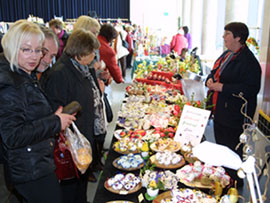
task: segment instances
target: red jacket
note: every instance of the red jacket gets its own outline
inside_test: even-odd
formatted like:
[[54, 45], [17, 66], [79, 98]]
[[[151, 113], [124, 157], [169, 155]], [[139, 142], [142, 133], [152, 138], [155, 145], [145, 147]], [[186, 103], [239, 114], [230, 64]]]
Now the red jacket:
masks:
[[130, 54], [131, 53], [133, 49], [132, 42], [133, 44], [133, 40], [131, 38], [129, 33], [127, 33], [126, 40], [128, 42], [129, 46], [128, 50]]
[[102, 60], [104, 61], [106, 65], [106, 69], [108, 69], [110, 73], [110, 74], [116, 83], [120, 83], [123, 81], [122, 76], [121, 70], [119, 66], [117, 65], [116, 54], [112, 47], [110, 47], [109, 43], [106, 39], [105, 37], [99, 35], [98, 38], [98, 39], [100, 43], [99, 54], [100, 52], [100, 60]]
[[187, 39], [182, 35], [178, 33], [177, 35], [176, 33], [175, 37], [174, 35], [170, 45], [171, 47], [171, 52], [173, 49], [176, 53], [177, 52], [178, 55], [182, 55], [181, 54], [183, 48], [187, 48]]

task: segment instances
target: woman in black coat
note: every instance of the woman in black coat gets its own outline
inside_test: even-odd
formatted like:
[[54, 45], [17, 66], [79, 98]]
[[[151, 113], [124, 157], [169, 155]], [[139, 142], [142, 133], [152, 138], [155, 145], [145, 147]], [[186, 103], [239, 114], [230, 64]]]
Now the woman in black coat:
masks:
[[[261, 79], [261, 68], [257, 60], [245, 43], [249, 34], [247, 26], [242, 23], [234, 22], [226, 25], [224, 34], [223, 36], [225, 45], [227, 49], [218, 59], [215, 63], [214, 67], [206, 81], [206, 85], [213, 94], [214, 114], [214, 131], [216, 142], [219, 144], [225, 145], [235, 151], [235, 148], [239, 142], [239, 137], [243, 131], [243, 124], [248, 121], [241, 112], [241, 108], [244, 103], [244, 101], [238, 96], [241, 95], [246, 99], [248, 103], [244, 110], [245, 113], [251, 118], [253, 118], [256, 109], [257, 101], [257, 95], [260, 89]], [[242, 185], [243, 181], [237, 177], [236, 172], [228, 170], [233, 179], [238, 180], [238, 186]], [[236, 151], [242, 159], [242, 148]]]
[[[60, 106], [64, 106], [73, 101], [78, 101], [83, 109], [77, 114], [76, 125], [84, 136], [89, 140], [94, 149], [94, 136], [95, 120], [97, 115], [95, 105], [100, 96], [99, 91], [89, 69], [88, 65], [91, 63], [95, 56], [95, 50], [99, 48], [99, 43], [95, 36], [90, 31], [86, 31], [82, 29], [77, 29], [72, 32], [69, 38], [63, 53], [62, 55], [50, 71], [44, 85], [46, 93], [53, 108], [56, 109]], [[86, 203], [87, 199], [86, 194], [87, 190], [88, 176], [87, 172], [77, 179], [66, 181], [61, 181], [61, 186], [62, 186], [64, 202]]]
[[18, 193], [23, 196], [23, 202], [45, 202], [53, 202], [57, 203], [61, 202], [61, 192], [55, 172], [54, 157], [54, 145], [55, 135], [69, 126], [76, 117], [66, 114], [62, 114], [61, 108], [54, 113], [38, 83], [33, 71], [37, 66], [42, 56], [42, 46], [44, 39], [44, 34], [36, 24], [23, 20], [15, 22], [2, 39], [3, 52], [0, 56], [0, 132], [4, 153], [4, 157], [8, 176]]

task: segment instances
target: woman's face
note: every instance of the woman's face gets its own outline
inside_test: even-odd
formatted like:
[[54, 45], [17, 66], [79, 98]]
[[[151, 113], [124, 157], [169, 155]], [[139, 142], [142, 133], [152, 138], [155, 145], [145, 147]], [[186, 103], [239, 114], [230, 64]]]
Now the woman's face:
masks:
[[97, 37], [99, 33], [99, 29], [98, 28], [93, 26], [93, 27], [90, 28], [90, 31]]
[[80, 64], [85, 66], [90, 64], [93, 60], [96, 54], [95, 51], [91, 52], [90, 54], [83, 56], [80, 57], [80, 61], [76, 56], [75, 58]]
[[29, 74], [37, 67], [42, 56], [42, 44], [36, 35], [30, 38], [32, 39], [27, 40], [23, 40], [19, 50], [18, 57], [18, 62], [19, 68], [20, 68]]
[[224, 44], [226, 48], [232, 51], [238, 51], [236, 50], [234, 49], [238, 49], [240, 37], [238, 37], [234, 38], [233, 33], [231, 31], [225, 30], [223, 37], [224, 39]]

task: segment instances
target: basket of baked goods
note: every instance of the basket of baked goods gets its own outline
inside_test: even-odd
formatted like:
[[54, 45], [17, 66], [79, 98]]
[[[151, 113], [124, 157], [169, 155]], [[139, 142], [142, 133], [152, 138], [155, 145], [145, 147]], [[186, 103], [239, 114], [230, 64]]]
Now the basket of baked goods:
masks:
[[126, 175], [121, 173], [119, 173], [105, 181], [104, 186], [107, 190], [113, 193], [121, 195], [125, 195], [134, 193], [141, 189], [142, 186], [140, 178], [132, 173], [127, 173]]
[[176, 174], [179, 179], [180, 182], [190, 187], [201, 188], [211, 188], [214, 186], [215, 182], [219, 182], [223, 188], [230, 184], [230, 176], [225, 173], [225, 169], [222, 167], [217, 167], [204, 164], [199, 161], [197, 161], [193, 164], [185, 165], [185, 166], [177, 170]]
[[164, 169], [176, 169], [181, 167], [185, 164], [185, 160], [181, 155], [174, 152], [166, 151], [162, 152], [158, 152], [150, 157], [150, 160], [153, 165], [154, 163], [156, 167]]
[[140, 149], [142, 148], [144, 142], [143, 140], [134, 138], [134, 139], [129, 137], [125, 137], [118, 140], [113, 144], [113, 150], [121, 154], [138, 153], [140, 153]]
[[127, 155], [123, 155], [117, 158], [113, 161], [113, 166], [118, 169], [122, 170], [129, 171], [137, 170], [143, 167], [144, 165], [144, 161], [140, 154], [133, 154], [131, 153]]
[[179, 151], [181, 147], [180, 148], [180, 143], [173, 140], [174, 139], [168, 138], [161, 138], [159, 139], [150, 145], [151, 150], [156, 151], [154, 152], [159, 152], [168, 151], [175, 152]]
[[154, 199], [153, 203], [176, 203], [180, 202], [199, 203], [199, 202], [206, 203], [214, 203], [218, 202], [214, 197], [207, 194], [199, 190], [192, 189], [186, 188], [183, 188], [179, 189], [175, 189], [164, 192], [159, 195]]

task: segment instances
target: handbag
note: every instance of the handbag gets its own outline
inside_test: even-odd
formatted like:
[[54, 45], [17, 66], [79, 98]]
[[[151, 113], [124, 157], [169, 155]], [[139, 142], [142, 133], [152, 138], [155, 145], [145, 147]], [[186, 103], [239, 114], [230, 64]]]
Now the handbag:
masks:
[[126, 48], [127, 49], [129, 49], [129, 43], [125, 40], [123, 40], [121, 32], [120, 33], [120, 37], [122, 41], [122, 46]]
[[104, 97], [103, 98], [105, 106], [105, 110], [106, 114], [107, 122], [111, 122], [113, 119], [113, 112], [110, 104], [108, 100], [107, 95], [108, 94], [104, 93]]
[[54, 156], [54, 160], [56, 168], [56, 174], [59, 180], [66, 180], [76, 178], [76, 177], [79, 178], [79, 175], [76, 167], [73, 161], [70, 150], [67, 144], [65, 136], [63, 132], [60, 132], [58, 137], [56, 137], [55, 143]]

